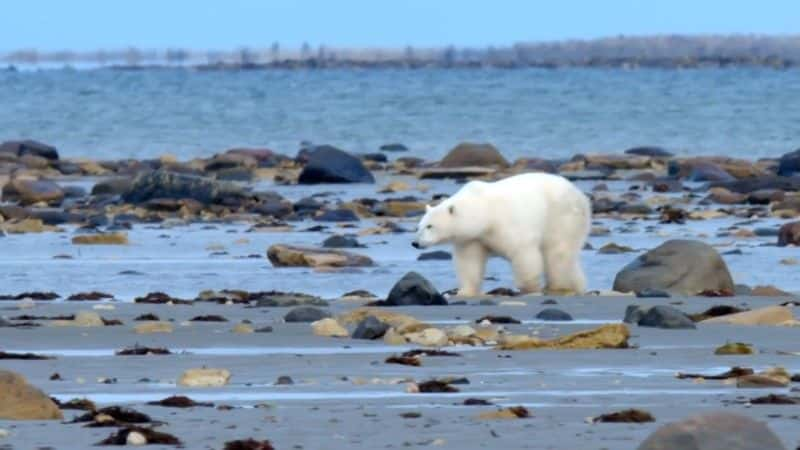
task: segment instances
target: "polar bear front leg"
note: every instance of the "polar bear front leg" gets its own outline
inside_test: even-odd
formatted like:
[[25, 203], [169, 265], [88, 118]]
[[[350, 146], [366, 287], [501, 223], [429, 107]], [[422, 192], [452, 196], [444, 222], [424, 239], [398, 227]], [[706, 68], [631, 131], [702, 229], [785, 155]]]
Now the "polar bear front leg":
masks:
[[488, 252], [484, 246], [478, 242], [471, 242], [462, 244], [456, 244], [454, 250], [454, 259], [456, 271], [459, 282], [458, 296], [462, 296], [471, 297], [479, 295], [485, 271], [486, 263], [488, 256]]
[[537, 246], [536, 248], [527, 248], [521, 251], [510, 259], [514, 275], [515, 283], [518, 289], [524, 294], [536, 293], [541, 291], [541, 282], [543, 267], [543, 257], [540, 250]]

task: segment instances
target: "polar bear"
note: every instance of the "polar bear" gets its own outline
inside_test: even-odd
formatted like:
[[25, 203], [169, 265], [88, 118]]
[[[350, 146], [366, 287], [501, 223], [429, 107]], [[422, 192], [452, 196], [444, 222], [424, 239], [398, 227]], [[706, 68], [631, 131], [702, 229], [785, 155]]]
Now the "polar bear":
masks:
[[580, 262], [580, 255], [589, 234], [591, 218], [591, 203], [582, 191], [564, 177], [545, 173], [528, 173], [509, 177], [495, 182], [472, 181], [464, 185], [457, 193], [435, 206], [427, 205], [425, 213], [419, 223], [413, 246], [420, 249], [448, 242], [454, 244], [454, 259], [459, 285], [458, 295], [463, 296], [475, 296], [480, 294], [487, 259], [491, 256], [499, 256], [511, 262], [516, 286], [524, 293], [540, 292], [543, 272], [546, 280], [545, 292], [551, 294], [584, 293], [586, 281]]

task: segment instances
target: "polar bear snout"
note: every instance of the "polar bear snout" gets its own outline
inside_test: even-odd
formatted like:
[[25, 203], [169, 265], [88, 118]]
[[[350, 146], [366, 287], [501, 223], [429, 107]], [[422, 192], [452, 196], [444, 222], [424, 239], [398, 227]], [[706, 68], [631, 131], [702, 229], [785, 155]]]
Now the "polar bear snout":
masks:
[[418, 241], [415, 240], [411, 242], [412, 247], [414, 247], [416, 249], [420, 249], [421, 247], [421, 246]]

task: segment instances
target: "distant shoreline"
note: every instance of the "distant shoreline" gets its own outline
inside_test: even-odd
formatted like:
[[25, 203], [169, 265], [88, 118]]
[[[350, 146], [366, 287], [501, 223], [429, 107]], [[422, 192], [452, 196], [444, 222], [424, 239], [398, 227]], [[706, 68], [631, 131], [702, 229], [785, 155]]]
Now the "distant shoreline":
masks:
[[519, 43], [505, 47], [459, 48], [453, 46], [438, 48], [337, 48], [305, 45], [299, 49], [283, 49], [278, 42], [268, 47], [241, 48], [227, 51], [174, 49], [154, 50], [132, 48], [116, 50], [96, 50], [91, 52], [19, 50], [0, 55], [0, 64], [10, 68], [25, 67], [39, 68], [56, 67], [109, 68], [120, 70], [133, 70], [167, 68], [184, 68], [196, 70], [247, 70], [356, 68], [361, 69], [490, 68], [507, 69], [530, 68], [571, 68], [575, 67], [632, 69], [639, 68], [681, 69], [694, 68], [757, 67], [784, 69], [800, 67], [800, 36], [724, 35], [695, 36], [666, 35], [662, 36], [627, 37], [623, 36], [589, 40], [571, 40], [535, 43]]

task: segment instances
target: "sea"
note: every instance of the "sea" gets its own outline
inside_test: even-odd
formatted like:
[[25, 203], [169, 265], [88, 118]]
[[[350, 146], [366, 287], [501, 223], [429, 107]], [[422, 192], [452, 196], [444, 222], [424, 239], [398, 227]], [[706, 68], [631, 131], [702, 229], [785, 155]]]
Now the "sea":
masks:
[[564, 159], [579, 153], [620, 152], [637, 145], [660, 146], [679, 155], [721, 155], [753, 159], [775, 157], [800, 147], [800, 70], [757, 68], [687, 69], [683, 70], [571, 68], [555, 69], [361, 69], [218, 71], [200, 71], [187, 68], [145, 68], [140, 70], [52, 68], [30, 68], [16, 71], [0, 71], [0, 140], [31, 138], [56, 146], [63, 156], [99, 159], [150, 158], [169, 153], [183, 159], [206, 157], [233, 147], [259, 147], [294, 156], [303, 142], [331, 144], [354, 153], [378, 152], [381, 145], [400, 142], [409, 149], [407, 155], [436, 160], [461, 141], [491, 142], [510, 160], [523, 157]]

